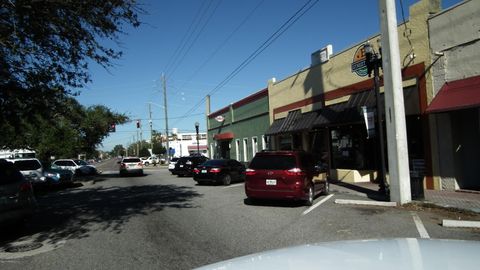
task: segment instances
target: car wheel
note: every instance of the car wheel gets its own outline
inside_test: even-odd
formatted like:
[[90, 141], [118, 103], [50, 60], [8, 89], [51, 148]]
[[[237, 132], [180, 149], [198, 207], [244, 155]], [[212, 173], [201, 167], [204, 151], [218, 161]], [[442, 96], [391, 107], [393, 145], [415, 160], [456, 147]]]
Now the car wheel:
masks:
[[144, 166], [145, 165], [147, 168], [149, 166], [149, 162], [145, 162]]
[[222, 181], [223, 185], [227, 186], [231, 184], [231, 176], [229, 174], [225, 174], [222, 178]]
[[305, 205], [308, 206], [309, 206], [313, 205], [314, 195], [314, 190], [313, 185], [310, 185], [308, 189], [308, 195], [307, 193], [308, 197], [306, 201], [305, 200]]
[[324, 189], [323, 193], [324, 195], [328, 195], [330, 191], [329, 184], [329, 182], [327, 181], [325, 181]]

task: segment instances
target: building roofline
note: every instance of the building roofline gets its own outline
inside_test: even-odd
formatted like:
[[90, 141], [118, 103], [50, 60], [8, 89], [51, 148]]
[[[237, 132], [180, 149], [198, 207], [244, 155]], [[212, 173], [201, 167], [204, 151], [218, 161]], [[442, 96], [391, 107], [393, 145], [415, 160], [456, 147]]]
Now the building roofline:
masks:
[[229, 105], [209, 114], [207, 118], [213, 118], [224, 113], [228, 111], [230, 106], [234, 107], [232, 108], [237, 108], [260, 99], [266, 96], [268, 96], [268, 88], [265, 88], [252, 94]]

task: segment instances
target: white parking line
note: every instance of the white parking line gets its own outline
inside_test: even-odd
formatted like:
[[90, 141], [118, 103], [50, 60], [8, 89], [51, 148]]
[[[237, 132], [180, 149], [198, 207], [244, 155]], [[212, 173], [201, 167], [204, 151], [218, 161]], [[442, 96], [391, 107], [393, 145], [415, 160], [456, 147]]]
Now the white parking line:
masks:
[[415, 212], [411, 212], [411, 214], [413, 218], [415, 224], [418, 232], [419, 232], [421, 238], [430, 238], [430, 237], [420, 218]]
[[448, 220], [444, 219], [442, 222], [442, 226], [447, 227], [453, 227], [472, 228], [480, 228], [480, 221], [476, 221], [458, 220]]
[[302, 213], [302, 215], [306, 215], [307, 214], [325, 202], [333, 196], [335, 194], [331, 194], [329, 195], [310, 207]]
[[223, 187], [224, 189], [229, 188], [235, 187], [242, 186], [245, 184], [243, 183], [239, 183], [237, 184], [231, 185]]

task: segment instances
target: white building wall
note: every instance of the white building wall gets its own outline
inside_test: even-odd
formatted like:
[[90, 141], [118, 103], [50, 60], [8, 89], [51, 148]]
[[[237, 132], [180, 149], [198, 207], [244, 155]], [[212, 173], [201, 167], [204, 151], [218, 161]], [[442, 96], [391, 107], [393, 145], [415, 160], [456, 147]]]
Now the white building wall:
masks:
[[[196, 137], [196, 133], [177, 133], [177, 139], [175, 140], [170, 139], [169, 146], [174, 149], [175, 149], [175, 154], [172, 156], [177, 157], [186, 156], [190, 155], [189, 150], [188, 148], [194, 146], [196, 150], [197, 142]], [[207, 134], [205, 133], [199, 133], [199, 137], [201, 138], [199, 141], [199, 146], [202, 147], [207, 147], [207, 150], [202, 152], [202, 154], [208, 156], [207, 138]]]

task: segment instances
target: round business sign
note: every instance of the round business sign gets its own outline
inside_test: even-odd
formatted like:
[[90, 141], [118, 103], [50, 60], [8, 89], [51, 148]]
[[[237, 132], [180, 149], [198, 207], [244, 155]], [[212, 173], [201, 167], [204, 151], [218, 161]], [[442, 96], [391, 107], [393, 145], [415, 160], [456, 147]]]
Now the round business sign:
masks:
[[215, 120], [218, 122], [223, 122], [225, 120], [224, 116], [220, 115], [219, 115], [215, 117]]
[[351, 66], [352, 72], [357, 74], [359, 76], [363, 77], [367, 75], [368, 71], [367, 72], [366, 59], [364, 50], [364, 46], [362, 44], [356, 51], [354, 55], [353, 60]]

